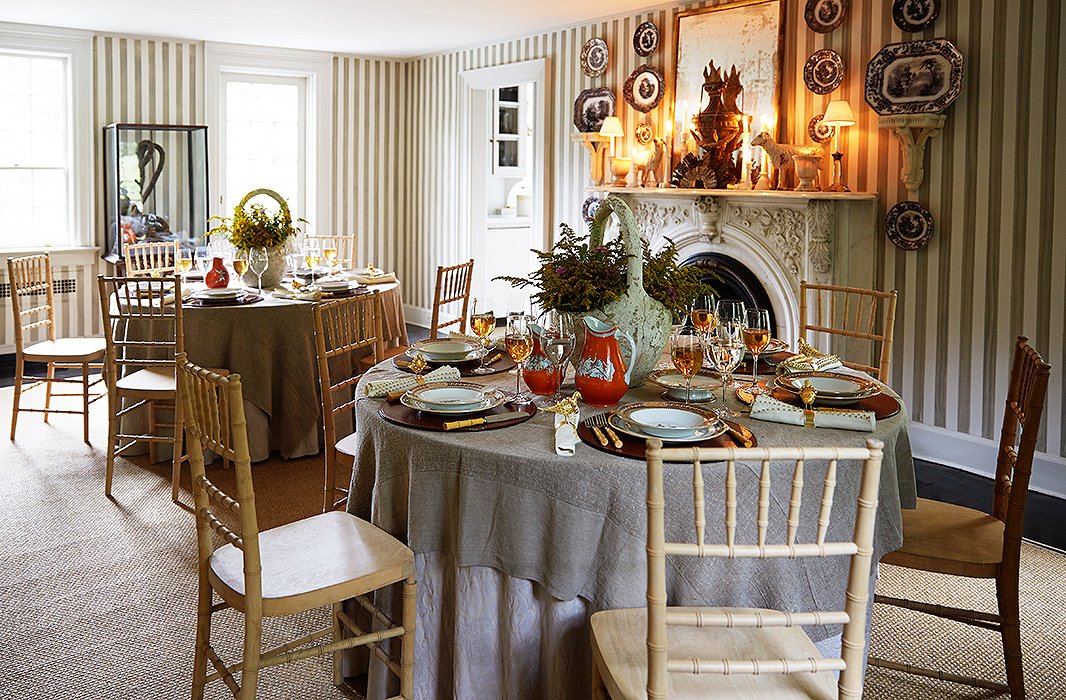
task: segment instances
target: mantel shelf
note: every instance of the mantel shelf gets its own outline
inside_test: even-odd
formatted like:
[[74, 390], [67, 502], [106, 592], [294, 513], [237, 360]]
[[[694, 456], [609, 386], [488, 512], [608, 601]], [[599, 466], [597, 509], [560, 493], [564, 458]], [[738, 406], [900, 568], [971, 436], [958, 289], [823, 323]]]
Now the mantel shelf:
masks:
[[601, 186], [587, 187], [588, 191], [619, 194], [650, 198], [670, 198], [722, 197], [754, 201], [781, 200], [798, 201], [821, 200], [841, 200], [852, 201], [877, 200], [877, 192], [802, 192], [787, 190], [747, 190], [723, 189], [652, 188]]

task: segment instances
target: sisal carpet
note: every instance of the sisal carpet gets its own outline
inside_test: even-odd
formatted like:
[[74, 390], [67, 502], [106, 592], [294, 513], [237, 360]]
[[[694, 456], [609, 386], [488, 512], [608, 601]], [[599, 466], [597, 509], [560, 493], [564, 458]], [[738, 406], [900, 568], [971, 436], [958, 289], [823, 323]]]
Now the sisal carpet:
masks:
[[[148, 466], [146, 459], [118, 460], [112, 501], [103, 496], [104, 407], [98, 403], [92, 411], [93, 446], [81, 443], [79, 416], [56, 416], [48, 426], [38, 416], [23, 414], [15, 444], [0, 436], [0, 562], [0, 644], [8, 659], [0, 667], [0, 699], [8, 699], [185, 698], [189, 697], [195, 625], [195, 539], [191, 514], [169, 501], [169, 467]], [[1023, 635], [1029, 699], [1066, 697], [1066, 556], [1027, 544], [1023, 551]], [[878, 606], [874, 621], [873, 651], [884, 657], [999, 678], [1003, 675], [998, 638], [993, 633]], [[316, 513], [320, 500], [321, 458], [272, 460], [253, 466], [260, 526], [264, 529]], [[260, 698], [306, 700], [347, 697], [332, 686], [330, 658], [320, 657], [268, 669], [260, 674]], [[935, 599], [949, 588], [960, 592], [944, 602], [988, 607], [995, 596], [989, 583], [929, 576], [885, 566], [878, 591]], [[888, 700], [1005, 697], [997, 694], [871, 668], [865, 697]], [[325, 611], [265, 621], [264, 644], [270, 646], [306, 633], [327, 622]], [[215, 616], [212, 639], [224, 659], [238, 658], [242, 636], [240, 615], [227, 611]], [[0, 389], [0, 422], [6, 431], [10, 414], [11, 389]], [[210, 466], [211, 477], [224, 488], [231, 485], [230, 473]], [[217, 682], [208, 688], [208, 698], [229, 698], [226, 688]], [[189, 500], [187, 469], [183, 485], [183, 499]]]

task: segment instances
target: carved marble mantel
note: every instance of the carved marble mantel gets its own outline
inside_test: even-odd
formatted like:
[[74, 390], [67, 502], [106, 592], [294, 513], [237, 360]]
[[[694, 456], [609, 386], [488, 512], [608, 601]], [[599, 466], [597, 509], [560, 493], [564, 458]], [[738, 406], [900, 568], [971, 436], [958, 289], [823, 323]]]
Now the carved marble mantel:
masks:
[[798, 322], [798, 293], [800, 280], [873, 288], [876, 250], [876, 193], [715, 190], [597, 187], [591, 191], [621, 195], [635, 212], [642, 235], [655, 250], [669, 238], [676, 243], [682, 261], [700, 252], [719, 252], [740, 261], [759, 277], [771, 298], [782, 338], [795, 339]]

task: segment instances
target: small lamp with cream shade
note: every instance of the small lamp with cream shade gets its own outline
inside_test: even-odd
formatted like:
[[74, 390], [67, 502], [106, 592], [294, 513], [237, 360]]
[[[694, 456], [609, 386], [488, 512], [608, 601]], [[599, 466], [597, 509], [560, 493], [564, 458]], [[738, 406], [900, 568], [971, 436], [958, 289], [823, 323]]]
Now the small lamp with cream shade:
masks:
[[614, 177], [613, 186], [624, 187], [627, 183], [626, 179], [632, 164], [631, 158], [616, 157], [615, 139], [625, 135], [619, 116], [609, 116], [604, 119], [599, 132], [601, 136], [610, 137], [610, 154], [611, 170]]
[[843, 154], [841, 150], [841, 131], [843, 127], [853, 126], [856, 122], [853, 112], [847, 100], [838, 100], [830, 102], [821, 121], [822, 124], [835, 128], [835, 134], [836, 146], [833, 155], [833, 182], [826, 190], [839, 192], [849, 191], [848, 187], [843, 184], [842, 163]]

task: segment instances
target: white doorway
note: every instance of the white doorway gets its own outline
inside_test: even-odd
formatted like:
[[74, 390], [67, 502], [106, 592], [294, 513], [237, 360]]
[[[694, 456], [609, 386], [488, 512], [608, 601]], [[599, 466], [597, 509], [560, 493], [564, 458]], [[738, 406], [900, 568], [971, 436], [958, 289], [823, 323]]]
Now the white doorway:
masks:
[[513, 290], [509, 284], [492, 278], [502, 275], [527, 277], [537, 261], [530, 249], [543, 249], [550, 244], [551, 234], [548, 224], [548, 164], [545, 156], [547, 71], [545, 58], [462, 72], [465, 90], [463, 123], [468, 125], [469, 158], [464, 159], [463, 173], [468, 201], [463, 209], [463, 230], [468, 231], [470, 255], [476, 260], [471, 295], [491, 301], [498, 316], [504, 316]]

